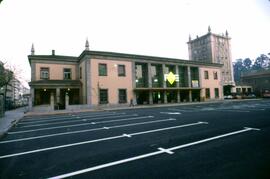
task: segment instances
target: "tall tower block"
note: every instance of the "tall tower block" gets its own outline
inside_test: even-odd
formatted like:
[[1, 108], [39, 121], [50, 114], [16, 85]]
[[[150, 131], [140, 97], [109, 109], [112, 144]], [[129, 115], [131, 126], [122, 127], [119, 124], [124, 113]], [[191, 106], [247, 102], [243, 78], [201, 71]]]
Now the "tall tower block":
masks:
[[208, 28], [208, 33], [200, 37], [198, 36], [194, 39], [192, 39], [189, 35], [189, 41], [187, 42], [188, 46], [189, 56], [189, 60], [191, 60], [212, 63], [218, 63], [223, 64], [223, 66], [221, 72], [221, 78], [222, 84], [224, 88], [224, 94], [229, 93], [231, 92], [231, 88], [236, 85], [235, 84], [233, 74], [232, 62], [230, 38], [226, 29], [225, 35], [221, 34], [222, 35], [212, 33], [211, 30], [210, 25]]

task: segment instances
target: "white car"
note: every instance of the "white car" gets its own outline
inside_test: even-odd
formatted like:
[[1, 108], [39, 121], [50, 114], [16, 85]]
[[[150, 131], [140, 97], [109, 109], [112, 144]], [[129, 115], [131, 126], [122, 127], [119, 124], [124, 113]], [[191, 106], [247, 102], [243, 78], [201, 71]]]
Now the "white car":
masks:
[[227, 95], [223, 97], [225, 98], [223, 99], [233, 99], [232, 95]]

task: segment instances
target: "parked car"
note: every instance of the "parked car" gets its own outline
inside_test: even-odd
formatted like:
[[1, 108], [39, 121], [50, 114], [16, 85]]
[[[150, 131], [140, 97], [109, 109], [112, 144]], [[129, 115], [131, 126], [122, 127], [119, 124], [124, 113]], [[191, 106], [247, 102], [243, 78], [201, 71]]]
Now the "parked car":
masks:
[[252, 99], [256, 98], [256, 95], [254, 94], [246, 94], [248, 95], [243, 95], [242, 98], [245, 99]]
[[266, 92], [262, 94], [262, 97], [265, 98], [270, 98], [270, 92]]
[[238, 93], [232, 93], [232, 98], [235, 99], [242, 99], [242, 95]]
[[233, 96], [231, 95], [226, 95], [225, 94], [224, 99], [233, 99]]

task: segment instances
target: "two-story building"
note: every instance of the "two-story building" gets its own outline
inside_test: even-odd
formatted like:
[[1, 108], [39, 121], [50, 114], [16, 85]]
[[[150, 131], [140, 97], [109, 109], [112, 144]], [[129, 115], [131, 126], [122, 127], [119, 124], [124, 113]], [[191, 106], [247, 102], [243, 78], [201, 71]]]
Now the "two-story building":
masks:
[[85, 49], [78, 57], [64, 56], [56, 55], [54, 49], [51, 55], [35, 55], [34, 47], [32, 47], [31, 53], [28, 57], [31, 68], [31, 81], [29, 84], [31, 88], [31, 101], [30, 106], [34, 106], [33, 110], [77, 109], [108, 106], [130, 105], [131, 100], [133, 104], [151, 104], [174, 103], [198, 101], [223, 99], [223, 90], [221, 82], [221, 69], [222, 65], [214, 63], [149, 56], [119, 53], [96, 51], [89, 50], [88, 40], [85, 45]]

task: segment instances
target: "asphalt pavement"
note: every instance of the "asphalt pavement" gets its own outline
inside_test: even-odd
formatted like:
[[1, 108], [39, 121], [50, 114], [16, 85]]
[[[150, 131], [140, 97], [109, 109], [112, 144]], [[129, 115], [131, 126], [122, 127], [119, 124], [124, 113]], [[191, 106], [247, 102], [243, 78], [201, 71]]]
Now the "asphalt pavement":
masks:
[[237, 102], [225, 101], [220, 103], [188, 105], [140, 109], [94, 112], [84, 112], [53, 115], [31, 116], [24, 117], [0, 142], [0, 174], [1, 178], [108, 178], [214, 178], [253, 178], [265, 179], [270, 178], [270, 144], [269, 140], [270, 132], [270, 100], [239, 101]]

